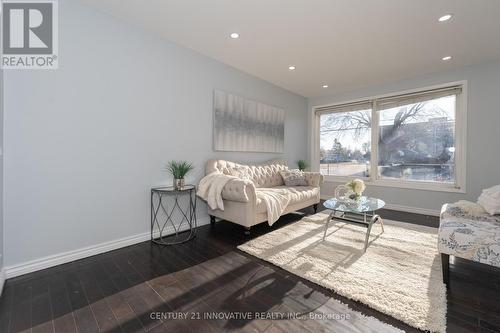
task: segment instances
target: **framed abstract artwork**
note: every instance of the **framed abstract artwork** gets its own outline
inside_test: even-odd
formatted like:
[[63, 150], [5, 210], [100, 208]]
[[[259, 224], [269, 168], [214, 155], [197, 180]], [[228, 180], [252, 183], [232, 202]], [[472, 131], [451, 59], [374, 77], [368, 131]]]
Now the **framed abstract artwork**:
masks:
[[239, 96], [224, 91], [214, 90], [214, 150], [219, 151], [265, 152], [276, 153], [283, 153], [284, 149], [284, 141], [285, 113], [284, 109], [273, 106]]

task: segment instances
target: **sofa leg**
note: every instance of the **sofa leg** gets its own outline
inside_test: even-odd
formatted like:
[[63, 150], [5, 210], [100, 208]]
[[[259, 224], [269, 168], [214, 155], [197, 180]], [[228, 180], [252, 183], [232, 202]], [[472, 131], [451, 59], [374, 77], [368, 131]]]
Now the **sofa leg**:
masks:
[[248, 227], [245, 227], [245, 231], [244, 232], [245, 236], [249, 236], [250, 234], [250, 229], [252, 228]]
[[210, 214], [210, 220], [211, 226], [214, 226], [216, 221], [215, 218], [215, 216], [211, 216]]
[[441, 254], [442, 266], [443, 282], [445, 283], [447, 288], [449, 288], [449, 254], [445, 254], [443, 253]]
[[313, 207], [314, 213], [317, 213], [318, 205], [319, 204], [314, 204]]

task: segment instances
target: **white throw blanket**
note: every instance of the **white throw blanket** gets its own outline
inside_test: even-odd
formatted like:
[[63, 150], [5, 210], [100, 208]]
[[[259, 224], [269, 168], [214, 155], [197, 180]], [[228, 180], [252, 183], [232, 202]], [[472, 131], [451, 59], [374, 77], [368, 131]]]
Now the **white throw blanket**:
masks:
[[[201, 179], [198, 188], [197, 194], [201, 199], [205, 200], [210, 208], [214, 210], [218, 209], [224, 211], [224, 206], [222, 196], [222, 192], [225, 186], [229, 181], [240, 178], [223, 174], [218, 172], [214, 172]], [[267, 210], [268, 223], [271, 225], [277, 221], [287, 206], [290, 200], [288, 194], [288, 190], [268, 188], [264, 189], [256, 188], [256, 197], [265, 203]]]
[[268, 223], [270, 226], [276, 222], [279, 218], [286, 208], [290, 200], [288, 191], [281, 189], [267, 188], [263, 189], [257, 187], [256, 192], [257, 199], [261, 199], [265, 204], [267, 209], [267, 213]]
[[238, 177], [226, 175], [218, 172], [214, 172], [207, 175], [200, 180], [198, 187], [197, 195], [201, 198], [206, 201], [209, 207], [213, 210], [219, 209], [223, 211], [224, 207], [222, 197], [222, 192], [225, 185], [230, 181], [234, 179], [239, 179]]

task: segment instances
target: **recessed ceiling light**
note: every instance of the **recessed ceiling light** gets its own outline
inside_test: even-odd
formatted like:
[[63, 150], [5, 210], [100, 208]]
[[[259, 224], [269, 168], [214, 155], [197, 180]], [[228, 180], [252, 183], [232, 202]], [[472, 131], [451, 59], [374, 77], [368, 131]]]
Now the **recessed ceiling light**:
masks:
[[236, 39], [239, 38], [239, 34], [237, 33], [231, 33], [230, 36], [232, 39]]
[[297, 68], [294, 66], [290, 66], [287, 68], [291, 71], [295, 70]]
[[439, 22], [443, 22], [447, 21], [452, 18], [452, 14], [448, 14], [441, 16], [438, 20]]
[[324, 88], [328, 88], [328, 86], [329, 85], [325, 84], [321, 87]]
[[448, 61], [452, 59], [452, 57], [450, 56], [446, 56], [441, 59], [444, 61]]

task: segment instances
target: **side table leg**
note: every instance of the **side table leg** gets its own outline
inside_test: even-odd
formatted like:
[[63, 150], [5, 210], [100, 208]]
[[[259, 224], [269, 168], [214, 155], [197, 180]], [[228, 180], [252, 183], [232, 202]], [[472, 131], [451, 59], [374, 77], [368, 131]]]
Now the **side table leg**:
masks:
[[153, 214], [154, 208], [153, 201], [154, 197], [154, 193], [151, 189], [150, 203], [151, 205], [150, 210], [150, 239], [152, 242], [153, 238], [153, 231], [154, 227]]
[[193, 191], [193, 215], [194, 221], [195, 233], [197, 233], [197, 214], [196, 215], [197, 204], [196, 187], [195, 187]]
[[332, 212], [330, 213], [325, 224], [325, 228], [323, 238], [323, 240], [325, 240], [326, 234], [330, 220], [331, 220], [334, 213], [334, 211], [330, 211]]

